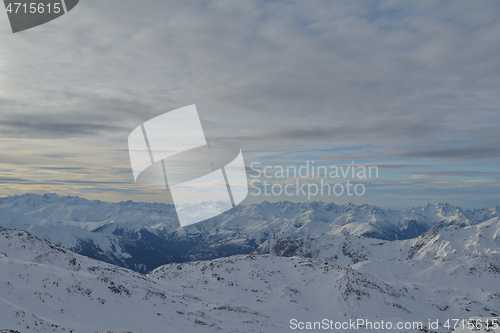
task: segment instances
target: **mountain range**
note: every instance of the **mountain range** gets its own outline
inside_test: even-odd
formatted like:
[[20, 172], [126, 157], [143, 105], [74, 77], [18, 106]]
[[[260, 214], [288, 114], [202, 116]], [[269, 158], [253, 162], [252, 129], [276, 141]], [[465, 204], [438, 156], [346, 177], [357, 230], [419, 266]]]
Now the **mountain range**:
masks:
[[[209, 260], [241, 254], [249, 254], [267, 241], [275, 239], [300, 241], [320, 239], [326, 236], [345, 235], [362, 236], [380, 240], [397, 240], [412, 239], [432, 229], [441, 229], [450, 226], [464, 227], [473, 226], [500, 216], [500, 206], [481, 209], [464, 209], [446, 203], [430, 204], [400, 211], [380, 208], [374, 206], [349, 204], [341, 205], [319, 202], [293, 203], [288, 201], [273, 203], [266, 202], [245, 206], [238, 206], [215, 218], [183, 228], [179, 226], [174, 206], [166, 204], [127, 202], [112, 203], [69, 196], [26, 194], [0, 198], [0, 226], [12, 229], [25, 230], [40, 238], [80, 254], [143, 273], [147, 273], [164, 264], [188, 262], [199, 260]], [[202, 204], [204, 209], [215, 209], [221, 203], [209, 202]]]

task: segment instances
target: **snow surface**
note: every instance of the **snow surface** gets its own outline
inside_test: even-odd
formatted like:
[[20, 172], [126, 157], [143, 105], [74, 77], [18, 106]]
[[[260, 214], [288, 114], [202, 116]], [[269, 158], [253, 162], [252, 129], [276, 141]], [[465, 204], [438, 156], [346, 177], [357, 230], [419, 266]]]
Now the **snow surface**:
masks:
[[[438, 319], [442, 323], [451, 318], [485, 317], [496, 318], [500, 313], [500, 220], [495, 217], [481, 223], [464, 227], [454, 226], [431, 230], [417, 238], [392, 242], [350, 235], [329, 235], [315, 239], [273, 239], [263, 243], [255, 253], [213, 260], [164, 265], [145, 275], [82, 256], [37, 238], [24, 231], [0, 229], [0, 329], [10, 329], [22, 332], [126, 332], [290, 332], [289, 325], [292, 318], [302, 321], [320, 321], [325, 318], [337, 321], [362, 318], [373, 321], [427, 321]], [[437, 332], [450, 332], [447, 328], [440, 327]]]

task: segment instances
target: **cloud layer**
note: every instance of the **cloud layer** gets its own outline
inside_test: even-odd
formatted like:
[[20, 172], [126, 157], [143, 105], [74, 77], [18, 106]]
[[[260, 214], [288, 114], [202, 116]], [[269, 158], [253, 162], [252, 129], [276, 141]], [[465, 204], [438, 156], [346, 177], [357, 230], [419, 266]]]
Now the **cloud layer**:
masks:
[[[299, 1], [97, 1], [87, 0], [64, 16], [40, 27], [16, 34], [10, 34], [6, 16], [0, 18], [1, 40], [0, 61], [0, 132], [4, 141], [2, 151], [4, 168], [18, 170], [5, 173], [5, 177], [27, 179], [25, 165], [64, 165], [88, 170], [85, 181], [100, 182], [131, 181], [131, 174], [111, 174], [112, 168], [128, 169], [127, 136], [138, 124], [169, 110], [196, 103], [208, 138], [214, 141], [237, 143], [242, 147], [248, 162], [255, 160], [272, 164], [297, 163], [314, 159], [330, 164], [356, 159], [360, 162], [393, 164], [384, 177], [394, 185], [382, 195], [399, 192], [402, 178], [410, 181], [413, 174], [427, 180], [429, 199], [441, 196], [435, 181], [448, 171], [446, 179], [466, 176], [475, 179], [495, 176], [500, 154], [499, 109], [500, 53], [500, 5], [494, 1], [405, 2]], [[472, 192], [487, 193], [488, 189], [477, 183]], [[38, 175], [36, 180], [43, 183], [47, 176]], [[404, 191], [411, 201], [411, 187]], [[401, 166], [419, 164], [414, 169]], [[6, 192], [22, 191], [13, 187]], [[496, 184], [499, 179], [487, 178]]]

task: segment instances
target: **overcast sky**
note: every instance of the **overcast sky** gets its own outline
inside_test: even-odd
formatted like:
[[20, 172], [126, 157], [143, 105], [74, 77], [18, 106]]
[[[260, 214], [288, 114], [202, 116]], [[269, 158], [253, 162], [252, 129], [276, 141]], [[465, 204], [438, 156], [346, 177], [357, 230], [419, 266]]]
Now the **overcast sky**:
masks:
[[[178, 1], [82, 0], [70, 13], [41, 26], [13, 34], [5, 12], [0, 19], [0, 195], [53, 192], [109, 201], [160, 201], [157, 194], [136, 185], [131, 172], [126, 137], [138, 125], [162, 113], [191, 104], [197, 105], [207, 139], [214, 142], [237, 143], [242, 149], [246, 164], [297, 166], [314, 160], [317, 165], [363, 164], [380, 166], [380, 178], [365, 180], [366, 194], [361, 197], [323, 197], [316, 200], [375, 204], [384, 207], [402, 208], [428, 203], [447, 202], [465, 207], [485, 207], [500, 203], [500, 178], [500, 3], [496, 1], [233, 1]], [[246, 203], [282, 200], [305, 201], [301, 198], [264, 197], [248, 197]]]

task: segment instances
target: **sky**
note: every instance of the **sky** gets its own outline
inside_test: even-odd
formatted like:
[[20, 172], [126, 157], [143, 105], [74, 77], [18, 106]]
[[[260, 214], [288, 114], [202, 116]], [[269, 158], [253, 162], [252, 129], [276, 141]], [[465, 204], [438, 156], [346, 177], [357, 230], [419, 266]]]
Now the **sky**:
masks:
[[252, 188], [244, 204], [281, 200], [368, 204], [391, 208], [404, 208], [443, 201], [470, 209], [498, 205], [500, 197], [500, 56], [500, 4], [496, 1], [245, 1], [178, 1], [82, 0], [71, 12], [43, 25], [13, 35], [6, 13], [0, 16], [0, 196], [48, 192], [116, 202], [123, 200], [169, 202], [170, 198], [160, 191], [144, 188], [134, 182], [127, 146], [128, 135], [140, 124], [163, 113], [196, 103], [208, 142], [240, 145], [249, 177], [262, 187], [263, 181], [290, 186], [299, 178], [257, 177], [259, 170], [303, 166], [314, 161], [316, 166], [378, 166], [378, 177], [308, 177], [298, 180], [305, 184], [345, 184], [346, 179], [365, 187], [364, 195], [265, 195]]

